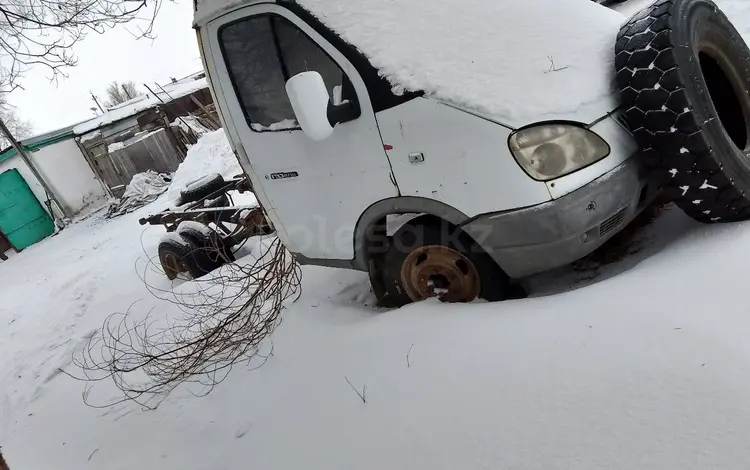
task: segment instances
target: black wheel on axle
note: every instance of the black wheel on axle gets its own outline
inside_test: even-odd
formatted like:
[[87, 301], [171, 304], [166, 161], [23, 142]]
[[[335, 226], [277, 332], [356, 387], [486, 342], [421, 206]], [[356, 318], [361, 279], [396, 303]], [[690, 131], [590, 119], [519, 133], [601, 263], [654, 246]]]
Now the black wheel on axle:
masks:
[[188, 240], [174, 234], [169, 234], [161, 240], [158, 249], [158, 254], [161, 266], [166, 276], [171, 280], [177, 279], [181, 273], [187, 273], [195, 280], [207, 273], [203, 268], [207, 262], [200, 260], [201, 250], [194, 244]]
[[741, 36], [717, 6], [711, 0], [659, 0], [633, 17], [621, 28], [616, 45], [617, 80], [630, 129], [643, 151], [645, 163], [657, 181], [665, 186], [666, 192], [688, 216], [705, 223], [729, 222], [750, 218], [750, 96], [747, 88], [750, 83], [750, 51]]
[[206, 225], [195, 222], [183, 222], [178, 226], [177, 231], [178, 235], [195, 245], [199, 252], [195, 255], [196, 262], [205, 274], [210, 272], [227, 263], [234, 262], [235, 258], [230, 247], [227, 246], [222, 237], [217, 231]]

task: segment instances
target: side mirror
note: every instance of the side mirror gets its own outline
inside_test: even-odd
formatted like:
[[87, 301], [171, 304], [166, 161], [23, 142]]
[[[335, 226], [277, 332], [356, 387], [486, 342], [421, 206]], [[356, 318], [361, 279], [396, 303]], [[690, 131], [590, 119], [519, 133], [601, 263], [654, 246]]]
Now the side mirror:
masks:
[[[317, 141], [326, 140], [333, 132], [333, 127], [338, 124], [351, 121], [360, 117], [361, 109], [355, 97], [351, 100], [344, 98], [346, 83], [351, 87], [351, 83], [344, 77], [345, 85], [338, 86], [333, 90], [334, 98], [333, 103], [329, 98], [328, 91], [321, 75], [313, 70], [295, 75], [286, 82], [286, 91], [298, 122], [308, 138]], [[350, 95], [355, 96], [353, 88]]]
[[286, 91], [290, 101], [297, 120], [305, 134], [313, 141], [323, 141], [333, 134], [333, 127], [328, 118], [329, 95], [322, 76], [313, 70], [295, 75], [286, 82]]

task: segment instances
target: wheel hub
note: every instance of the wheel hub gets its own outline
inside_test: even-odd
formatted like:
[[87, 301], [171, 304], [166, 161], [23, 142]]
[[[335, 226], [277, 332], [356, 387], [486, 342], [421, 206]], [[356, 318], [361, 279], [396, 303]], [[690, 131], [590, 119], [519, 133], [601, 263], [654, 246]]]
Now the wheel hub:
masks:
[[162, 266], [166, 274], [169, 279], [175, 279], [180, 273], [188, 271], [186, 267], [182, 260], [177, 256], [171, 253], [165, 253], [162, 257]]
[[481, 284], [479, 274], [473, 262], [463, 254], [449, 247], [438, 245], [428, 245], [416, 249], [409, 254], [404, 261], [401, 268], [401, 280], [408, 296], [414, 301], [418, 301], [433, 297], [437, 297], [444, 302], [469, 302], [479, 297]]

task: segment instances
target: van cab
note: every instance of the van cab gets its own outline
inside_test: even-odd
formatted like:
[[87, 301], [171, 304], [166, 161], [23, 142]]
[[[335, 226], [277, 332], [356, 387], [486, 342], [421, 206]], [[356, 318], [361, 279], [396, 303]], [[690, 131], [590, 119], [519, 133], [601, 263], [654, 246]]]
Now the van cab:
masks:
[[435, 296], [447, 301], [498, 300], [518, 295], [512, 280], [565, 265], [592, 252], [626, 225], [650, 199], [655, 190], [643, 176], [635, 143], [619, 114], [611, 49], [623, 16], [589, 0], [505, 0], [501, 2], [440, 0], [426, 5], [412, 0], [223, 0], [197, 0], [195, 22], [204, 63], [222, 120], [238, 159], [252, 181], [256, 195], [283, 243], [301, 263], [369, 271], [374, 290], [382, 304], [397, 306]]

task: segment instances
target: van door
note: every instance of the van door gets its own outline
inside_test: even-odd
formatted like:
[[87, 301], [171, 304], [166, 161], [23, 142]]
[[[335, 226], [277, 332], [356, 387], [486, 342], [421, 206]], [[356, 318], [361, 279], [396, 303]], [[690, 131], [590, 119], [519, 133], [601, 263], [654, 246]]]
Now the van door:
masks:
[[[356, 223], [364, 210], [375, 202], [398, 194], [365, 84], [353, 65], [316, 31], [287, 9], [274, 4], [260, 4], [241, 9], [219, 18], [208, 25], [208, 61], [216, 73], [212, 75], [213, 85], [222, 104], [225, 119], [243, 145], [248, 160], [240, 162], [253, 179], [259, 198], [266, 208], [287, 247], [293, 252], [314, 259], [354, 259], [353, 236]], [[334, 104], [343, 100], [357, 100], [362, 114], [354, 120], [337, 125], [332, 136], [321, 142], [310, 141], [299, 127], [285, 90], [286, 80], [304, 71], [317, 71], [322, 75]]]

